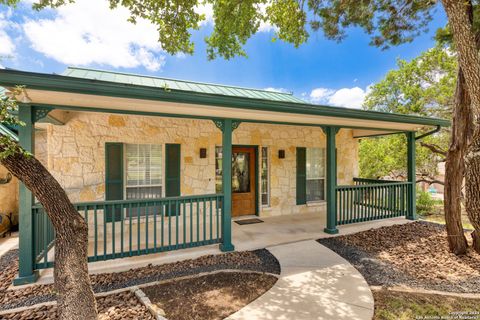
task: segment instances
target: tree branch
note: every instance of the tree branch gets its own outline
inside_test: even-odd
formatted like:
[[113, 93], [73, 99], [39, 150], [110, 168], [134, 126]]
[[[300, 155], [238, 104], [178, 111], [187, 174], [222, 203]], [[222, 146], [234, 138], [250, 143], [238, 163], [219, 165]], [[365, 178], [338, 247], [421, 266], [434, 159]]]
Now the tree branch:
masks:
[[442, 181], [435, 179], [430, 179], [432, 180], [425, 178], [421, 178], [423, 179], [418, 179], [417, 178], [416, 183], [420, 183], [423, 182], [428, 184], [429, 185], [436, 184], [434, 183], [438, 184], [445, 185], [444, 181]]
[[447, 156], [447, 152], [443, 150], [438, 146], [434, 144], [429, 144], [424, 142], [420, 142], [420, 145], [430, 150], [434, 153], [439, 154], [445, 157]]

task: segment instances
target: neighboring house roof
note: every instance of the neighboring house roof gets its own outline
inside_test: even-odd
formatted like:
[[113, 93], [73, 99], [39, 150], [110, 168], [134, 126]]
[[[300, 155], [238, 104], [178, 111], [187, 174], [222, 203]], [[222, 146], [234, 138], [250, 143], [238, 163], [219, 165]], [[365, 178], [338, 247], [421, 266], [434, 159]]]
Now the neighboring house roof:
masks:
[[9, 136], [11, 138], [15, 141], [18, 141], [18, 136], [6, 126], [2, 124], [0, 124], [0, 134], [5, 136]]
[[68, 67], [62, 75], [71, 77], [112, 82], [159, 88], [164, 89], [184, 91], [236, 97], [259, 99], [274, 101], [301, 103], [306, 102], [296, 97], [291, 93], [272, 91], [257, 89], [223, 85], [189, 81], [150, 76], [99, 70], [74, 67]]
[[0, 84], [8, 88], [24, 84], [26, 95], [33, 105], [53, 107], [66, 110], [82, 110], [165, 116], [175, 116], [204, 119], [217, 119], [228, 118], [241, 121], [253, 122], [310, 125], [330, 125], [357, 129], [355, 137], [392, 132], [415, 131], [426, 126], [450, 126], [450, 121], [442, 119], [338, 107], [310, 104], [289, 94], [262, 90], [241, 88], [151, 77], [77, 68], [68, 68], [64, 75], [27, 72], [8, 69], [0, 69]]

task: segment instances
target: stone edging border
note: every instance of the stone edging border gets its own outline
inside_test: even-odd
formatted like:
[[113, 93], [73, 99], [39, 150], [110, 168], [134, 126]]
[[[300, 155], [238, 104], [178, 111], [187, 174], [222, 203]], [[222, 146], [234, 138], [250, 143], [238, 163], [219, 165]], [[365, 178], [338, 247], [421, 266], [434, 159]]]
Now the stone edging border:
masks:
[[138, 299], [148, 310], [154, 317], [157, 320], [167, 320], [165, 317], [165, 311], [154, 304], [151, 301], [140, 288], [136, 287], [133, 287], [130, 289], [132, 293], [133, 292]]
[[[141, 288], [152, 286], [175, 281], [179, 281], [223, 272], [234, 273], [246, 273], [265, 274], [273, 276], [278, 279], [279, 275], [273, 273], [249, 270], [225, 269], [223, 270], [217, 270], [210, 272], [206, 272], [169, 279], [161, 280], [142, 284], [123, 288], [104, 292], [96, 293], [94, 297], [104, 297], [110, 295], [127, 291], [130, 291], [135, 294], [137, 298], [152, 314], [156, 320], [166, 320], [164, 310], [151, 303], [150, 299], [144, 294]], [[16, 313], [38, 308], [45, 306], [57, 305], [57, 301], [48, 301], [32, 305], [11, 309], [0, 310], [0, 316], [7, 314]]]

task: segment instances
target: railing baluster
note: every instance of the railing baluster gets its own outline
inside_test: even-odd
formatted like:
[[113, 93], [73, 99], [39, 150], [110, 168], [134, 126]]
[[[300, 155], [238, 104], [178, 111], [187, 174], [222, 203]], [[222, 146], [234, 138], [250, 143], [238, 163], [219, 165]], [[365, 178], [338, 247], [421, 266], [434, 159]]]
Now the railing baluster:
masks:
[[209, 209], [210, 214], [209, 221], [210, 222], [209, 225], [210, 237], [210, 241], [211, 241], [213, 236], [212, 229], [212, 224], [213, 220], [212, 213], [212, 199], [210, 196], [209, 200], [209, 204], [210, 210]]
[[94, 261], [97, 261], [98, 259], [98, 233], [97, 214], [97, 205], [94, 205]]
[[116, 207], [114, 203], [112, 206], [112, 218], [111, 222], [112, 228], [112, 257], [115, 257], [115, 233], [116, 215]]
[[199, 227], [200, 221], [200, 214], [199, 210], [200, 208], [198, 198], [196, 201], [196, 223], [197, 221], [196, 230], [197, 232], [196, 237], [198, 243], [200, 240], [200, 225]]
[[190, 210], [189, 209], [190, 213], [190, 243], [192, 243], [194, 242], [193, 235], [193, 203], [192, 199], [189, 200]]
[[163, 202], [162, 201], [160, 206], [161, 214], [161, 245], [162, 251], [164, 248], [164, 214], [165, 212], [164, 207], [165, 203]]
[[206, 213], [207, 215], [206, 208], [206, 203], [205, 199], [202, 199], [203, 203], [203, 238], [204, 244], [206, 241]]
[[219, 199], [218, 195], [215, 199], [216, 217], [216, 238], [217, 240], [220, 239], [219, 232]]
[[140, 214], [140, 203], [135, 204], [137, 205], [137, 254], [140, 255], [141, 245], [141, 237]]
[[129, 256], [132, 256], [133, 251], [132, 244], [132, 215], [133, 217], [132, 203], [129, 203], [128, 207], [129, 219]]
[[121, 232], [120, 239], [121, 240], [120, 247], [120, 251], [121, 257], [124, 257], [124, 209], [125, 209], [123, 204], [121, 204], [120, 207], [120, 217], [121, 215], [120, 224], [120, 230], [121, 228], [120, 234]]
[[180, 216], [179, 207], [179, 200], [175, 201], [175, 213], [176, 231], [176, 243], [175, 248], [178, 249], [179, 245], [179, 214]]
[[171, 218], [172, 214], [171, 209], [171, 204], [170, 199], [167, 203], [168, 207], [167, 206], [168, 214], [168, 243], [170, 249], [171, 247]]
[[107, 234], [107, 221], [108, 209], [108, 205], [104, 205], [103, 208], [104, 225], [103, 242], [103, 250], [104, 260], [106, 260], [107, 244], [107, 238], [106, 240]]
[[157, 252], [157, 213], [158, 207], [154, 201], [153, 212], [154, 231], [154, 252]]
[[185, 249], [186, 245], [186, 202], [184, 199], [182, 202], [183, 221], [183, 246]]
[[148, 243], [149, 237], [148, 238], [149, 228], [148, 230], [149, 223], [149, 212], [150, 206], [147, 202], [145, 205], [145, 248], [147, 253], [148, 253], [149, 245], [149, 241]]

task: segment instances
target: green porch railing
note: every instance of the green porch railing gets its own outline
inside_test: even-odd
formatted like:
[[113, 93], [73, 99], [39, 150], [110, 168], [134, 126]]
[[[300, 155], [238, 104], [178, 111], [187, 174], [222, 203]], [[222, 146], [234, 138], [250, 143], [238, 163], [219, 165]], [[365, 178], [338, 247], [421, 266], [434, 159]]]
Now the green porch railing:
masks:
[[[340, 225], [403, 216], [407, 215], [410, 188], [412, 188], [412, 183], [408, 182], [395, 182], [384, 181], [371, 184], [362, 184], [350, 186], [336, 186], [337, 213], [337, 224]], [[361, 184], [365, 181], [357, 181]]]
[[[191, 196], [173, 197], [155, 199], [135, 200], [106, 201], [79, 203], [73, 204], [87, 222], [89, 239], [88, 248], [88, 261], [90, 262], [142, 255], [212, 244], [221, 242], [222, 222], [221, 202], [224, 196], [220, 194]], [[54, 262], [53, 250], [50, 250], [54, 244], [54, 233], [49, 220], [41, 206], [36, 205], [31, 209], [34, 217], [35, 261], [35, 269], [40, 269], [52, 267]]]
[[374, 184], [393, 183], [401, 182], [403, 181], [393, 180], [384, 180], [376, 179], [364, 178], [360, 178], [354, 177], [353, 179], [354, 185], [365, 185]]

